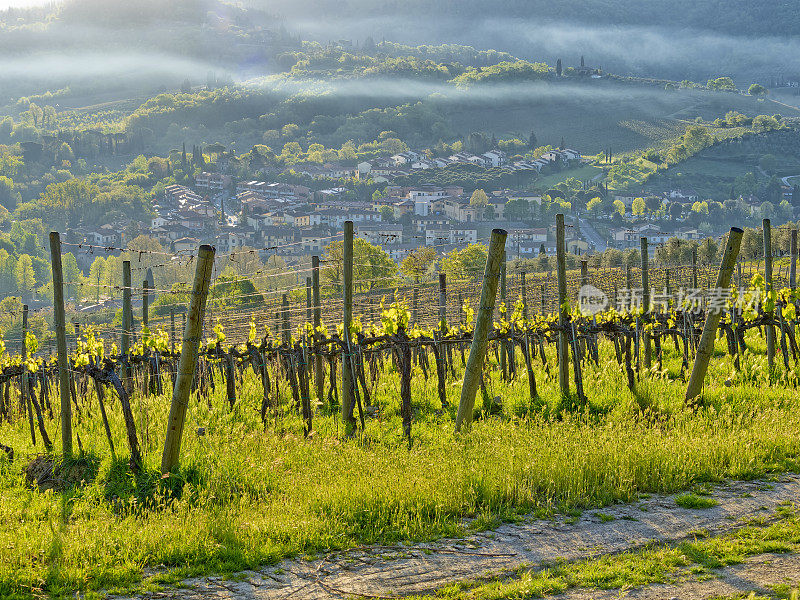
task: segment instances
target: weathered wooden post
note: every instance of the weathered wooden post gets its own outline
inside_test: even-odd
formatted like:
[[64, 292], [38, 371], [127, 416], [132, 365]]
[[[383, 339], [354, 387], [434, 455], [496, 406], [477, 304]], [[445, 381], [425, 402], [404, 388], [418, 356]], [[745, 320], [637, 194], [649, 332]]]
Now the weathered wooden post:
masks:
[[175, 350], [175, 339], [176, 335], [175, 328], [175, 315], [174, 308], [170, 308], [170, 349], [173, 354]]
[[697, 257], [697, 247], [693, 245], [692, 250], [691, 262], [692, 272], [692, 287], [694, 291], [697, 291], [698, 287]]
[[442, 335], [445, 335], [447, 330], [447, 279], [445, 273], [440, 272], [438, 275], [439, 285], [438, 310], [439, 310], [439, 330]]
[[312, 315], [313, 311], [312, 306], [312, 281], [311, 277], [306, 277], [306, 323], [312, 323]]
[[143, 327], [148, 327], [149, 323], [149, 303], [150, 297], [149, 291], [151, 287], [151, 283], [148, 279], [144, 279], [142, 285], [142, 323]]
[[[650, 296], [649, 273], [649, 260], [648, 241], [646, 237], [640, 237], [640, 243], [642, 278], [642, 302], [643, 316], [646, 323], [650, 310]], [[651, 336], [645, 325], [644, 338], [644, 365], [645, 369], [650, 369], [652, 353], [651, 346]]]
[[566, 271], [566, 249], [565, 236], [564, 215], [560, 213], [556, 215], [556, 242], [558, 287], [559, 319], [558, 352], [559, 381], [561, 393], [565, 397], [569, 395], [569, 334], [567, 330], [569, 318], [569, 299], [567, 294]]
[[540, 289], [541, 312], [542, 315], [546, 314], [546, 291], [545, 293], [546, 288], [545, 284], [541, 284]]
[[588, 273], [588, 261], [584, 259], [580, 261], [580, 286], [582, 287], [587, 286], [589, 282]]
[[168, 473], [178, 464], [182, 434], [184, 426], [186, 412], [197, 362], [202, 333], [202, 325], [214, 262], [215, 249], [208, 245], [202, 245], [199, 249], [192, 294], [190, 300], [187, 323], [184, 333], [181, 352], [168, 422], [161, 468], [163, 474]]
[[501, 262], [507, 236], [507, 231], [495, 228], [492, 232], [484, 275], [480, 303], [477, 312], [471, 348], [465, 371], [455, 429], [457, 432], [463, 427], [469, 427], [472, 421], [475, 398], [480, 382], [488, 341], [488, 333], [492, 322]]
[[520, 273], [521, 285], [521, 292], [523, 303], [523, 317], [527, 322], [528, 314], [528, 303], [526, 285], [526, 274], [524, 271]]
[[[721, 317], [725, 309], [724, 305], [719, 307], [709, 307], [700, 342], [697, 351], [685, 398], [687, 402], [691, 402], [701, 394], [704, 380], [710, 359], [713, 353], [717, 331]], [[716, 283], [716, 290], [720, 292], [729, 290], [733, 269], [739, 250], [743, 233], [741, 228], [731, 228]]]
[[27, 346], [26, 342], [28, 325], [28, 313], [29, 307], [25, 303], [22, 310], [22, 333], [21, 356], [21, 366], [22, 370], [21, 377], [21, 399], [27, 410], [31, 436], [34, 447], [36, 443], [36, 438], [33, 414], [32, 404], [29, 392], [27, 361]]
[[[764, 263], [764, 273], [766, 293], [768, 296], [773, 288], [773, 267], [771, 237], [771, 224], [769, 219], [763, 219]], [[765, 326], [766, 333], [767, 357], [770, 370], [774, 369], [775, 347], [776, 332], [772, 323]], [[774, 314], [774, 310], [765, 311], [766, 316], [771, 320]]]
[[792, 229], [791, 232], [790, 251], [791, 257], [790, 267], [789, 284], [791, 289], [795, 289], [796, 285], [796, 268], [798, 252], [797, 239], [797, 229]]
[[412, 309], [411, 324], [418, 324], [418, 301], [419, 297], [418, 280], [417, 280], [413, 288], [412, 293]]
[[63, 282], [61, 248], [60, 236], [58, 232], [50, 232], [50, 244], [54, 301], [54, 328], [56, 333], [61, 413], [62, 450], [64, 457], [70, 457], [72, 453], [72, 414], [71, 409], [66, 336], [66, 323], [63, 290]]
[[[320, 334], [318, 330], [321, 325], [321, 301], [320, 284], [319, 261], [319, 256], [312, 256], [313, 319], [314, 331], [314, 342], [318, 345], [320, 338]], [[324, 369], [322, 360], [323, 360], [318, 347], [315, 353], [315, 379], [318, 402], [323, 403], [324, 399]]]
[[123, 385], [130, 396], [132, 389], [132, 375], [129, 357], [133, 324], [131, 298], [132, 290], [131, 263], [127, 260], [123, 262], [123, 305], [122, 309], [123, 327], [121, 346], [121, 353], [123, 357], [123, 366], [122, 370], [123, 378]]
[[356, 421], [354, 414], [354, 386], [355, 382], [351, 357], [352, 352], [351, 335], [353, 299], [353, 246], [354, 230], [352, 221], [344, 221], [343, 271], [343, 318], [344, 352], [342, 358], [342, 392], [341, 415], [346, 436], [351, 436], [355, 433]]
[[289, 346], [291, 342], [291, 331], [289, 309], [289, 302], [288, 295], [284, 293], [282, 296], [282, 306], [281, 310], [282, 320], [282, 341], [284, 345]]
[[[500, 297], [506, 311], [506, 316], [510, 316], [507, 300], [507, 254], [505, 249], [502, 256], [500, 275]], [[508, 346], [505, 340], [497, 340], [500, 347], [500, 361], [501, 373], [504, 381], [509, 380], [508, 365], [508, 358], [507, 356]]]

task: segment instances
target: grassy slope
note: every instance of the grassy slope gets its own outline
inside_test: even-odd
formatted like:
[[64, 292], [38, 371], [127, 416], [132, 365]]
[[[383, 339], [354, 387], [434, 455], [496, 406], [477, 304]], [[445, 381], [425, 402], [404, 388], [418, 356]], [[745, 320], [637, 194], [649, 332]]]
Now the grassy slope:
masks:
[[698, 116], [706, 120], [714, 120], [732, 109], [750, 115], [778, 112], [777, 106], [760, 104], [753, 98], [729, 93], [715, 93], [699, 90], [677, 90], [668, 92], [658, 87], [636, 83], [622, 84], [611, 81], [590, 80], [581, 84], [577, 91], [572, 85], [553, 85], [538, 95], [516, 96], [514, 106], [489, 102], [464, 110], [454, 110], [450, 116], [457, 131], [472, 131], [477, 123], [481, 123], [480, 129], [493, 131], [498, 135], [528, 135], [533, 129], [541, 144], [557, 145], [563, 136], [567, 145], [588, 154], [594, 154], [608, 148], [617, 153], [653, 146], [684, 132], [686, 120], [693, 120]]
[[[681, 490], [698, 481], [753, 477], [785, 466], [800, 453], [800, 410], [789, 387], [765, 388], [763, 354], [746, 359], [743, 379], [732, 387], [717, 386], [732, 370], [729, 358], [714, 359], [707, 389], [708, 408], [693, 412], [684, 409], [678, 359], [666, 344], [667, 370], [642, 383], [636, 396], [631, 394], [607, 344], [600, 367], [587, 367], [585, 374], [591, 405], [584, 413], [559, 400], [557, 385], [538, 365], [535, 370], [541, 398], [531, 403], [524, 378], [506, 387], [494, 375], [488, 393], [502, 397], [502, 415], [480, 420], [469, 435], [453, 436], [453, 408], [460, 389], [456, 382], [447, 386], [451, 407], [437, 417], [436, 380], [414, 376], [414, 443], [410, 451], [401, 440], [397, 376], [389, 372], [375, 391], [381, 417], [370, 420], [361, 443], [340, 441], [336, 418], [317, 415], [314, 438], [303, 441], [300, 422], [294, 414], [280, 414], [263, 432], [256, 411], [261, 396], [255, 381], [249, 378], [234, 411], [229, 410], [219, 385], [210, 410], [204, 401], [190, 403], [180, 477], [161, 482], [157, 473], [167, 405], [165, 398], [135, 399], [134, 407], [149, 473], [134, 481], [122, 461], [112, 464], [95, 405], [76, 425], [87, 454], [100, 463], [84, 488], [62, 494], [33, 492], [22, 484], [19, 464], [0, 466], [0, 596], [25, 597], [38, 587], [56, 596], [89, 590], [137, 585], [146, 571], [163, 565], [162, 573], [149, 582], [195, 573], [233, 571], [279, 560], [285, 556], [365, 543], [423, 539], [459, 533], [463, 516], [478, 516], [485, 525], [524, 511], [593, 506], [634, 499], [641, 492]], [[14, 425], [0, 425], [0, 438], [23, 458], [33, 450], [21, 419]], [[124, 454], [124, 430], [116, 402], [110, 409], [118, 452]], [[182, 490], [182, 498], [167, 503], [157, 489], [166, 486]], [[199, 425], [208, 431], [203, 438], [194, 433]], [[56, 436], [58, 428], [50, 422], [50, 434]]]

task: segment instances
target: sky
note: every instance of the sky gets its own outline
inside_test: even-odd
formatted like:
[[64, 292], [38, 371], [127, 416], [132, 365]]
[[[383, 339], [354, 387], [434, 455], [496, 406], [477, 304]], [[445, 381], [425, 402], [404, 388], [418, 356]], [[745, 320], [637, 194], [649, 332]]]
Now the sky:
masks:
[[0, 0], [0, 10], [1, 10], [13, 7], [24, 7], [47, 4], [53, 0]]

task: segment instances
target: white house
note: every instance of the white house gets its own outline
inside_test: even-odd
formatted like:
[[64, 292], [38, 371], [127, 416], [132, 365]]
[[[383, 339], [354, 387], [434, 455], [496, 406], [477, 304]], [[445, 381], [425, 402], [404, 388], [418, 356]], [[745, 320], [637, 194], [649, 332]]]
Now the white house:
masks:
[[482, 155], [488, 162], [487, 166], [496, 167], [502, 166], [506, 161], [507, 156], [506, 153], [500, 150], [490, 150]]

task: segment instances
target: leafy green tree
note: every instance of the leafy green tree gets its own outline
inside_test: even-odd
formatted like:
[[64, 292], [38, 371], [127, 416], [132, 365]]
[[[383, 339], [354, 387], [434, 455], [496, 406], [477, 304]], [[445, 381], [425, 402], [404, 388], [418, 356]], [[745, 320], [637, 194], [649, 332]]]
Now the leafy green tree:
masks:
[[615, 211], [622, 217], [624, 217], [626, 211], [626, 207], [622, 201], [617, 199], [618, 200], [614, 200], [613, 205]]
[[646, 209], [652, 213], [656, 212], [660, 209], [662, 202], [661, 198], [654, 196], [649, 196], [645, 200]]
[[75, 256], [71, 252], [63, 255], [62, 260], [62, 269], [64, 284], [64, 291], [66, 298], [74, 298], [76, 302], [81, 300], [80, 291], [84, 283], [84, 276], [77, 263]]
[[586, 205], [587, 211], [589, 211], [593, 216], [597, 216], [599, 213], [601, 208], [602, 202], [600, 198], [595, 197], [590, 200]]
[[731, 77], [724, 76], [713, 79], [709, 79], [707, 83], [707, 87], [712, 90], [723, 91], [735, 91], [736, 89], [735, 85]]
[[452, 280], [473, 279], [481, 276], [485, 269], [486, 261], [488, 254], [488, 249], [484, 244], [469, 244], [465, 249], [455, 249], [444, 256], [441, 260], [440, 269]]
[[754, 83], [748, 87], [748, 94], [752, 96], [762, 97], [768, 94], [768, 90], [760, 84]]
[[488, 197], [486, 193], [483, 189], [476, 189], [471, 196], [470, 201], [470, 206], [482, 207], [486, 207], [488, 204]]
[[530, 204], [528, 200], [523, 198], [509, 200], [504, 207], [504, 214], [507, 219], [511, 221], [526, 221], [530, 216]]
[[[361, 238], [354, 238], [353, 257], [354, 261], [353, 274], [354, 290], [359, 292], [370, 291], [374, 289], [387, 288], [394, 284], [398, 268], [396, 264], [382, 248], [376, 246]], [[335, 241], [328, 245], [324, 251], [327, 266], [322, 270], [322, 277], [334, 290], [335, 296], [340, 296], [342, 292], [343, 278], [343, 264], [344, 258], [343, 241]]]
[[32, 260], [30, 256], [22, 253], [16, 262], [13, 272], [17, 290], [22, 296], [30, 295], [36, 287], [35, 274], [32, 264]]
[[711, 264], [715, 263], [718, 257], [719, 247], [715, 239], [713, 238], [706, 238], [699, 244], [697, 252], [698, 260], [701, 264]]
[[101, 289], [104, 295], [106, 295], [106, 291], [102, 286], [108, 285], [108, 272], [106, 260], [102, 257], [98, 255], [92, 263], [90, 267], [88, 282], [89, 286], [88, 286], [93, 292], [95, 302], [100, 303]]
[[636, 197], [632, 202], [631, 209], [631, 213], [635, 216], [640, 216], [644, 214], [646, 207], [645, 202], [643, 198]]
[[381, 221], [386, 222], [394, 222], [395, 220], [394, 209], [390, 206], [384, 205], [380, 207], [379, 212], [381, 219]]
[[209, 292], [209, 299], [213, 306], [220, 308], [228, 308], [255, 309], [265, 306], [265, 301], [263, 295], [259, 293], [251, 279], [240, 275], [230, 268], [229, 267], [216, 279]]
[[405, 276], [416, 281], [419, 280], [429, 273], [436, 259], [436, 252], [434, 248], [430, 247], [421, 247], [411, 252], [401, 263], [400, 270]]

